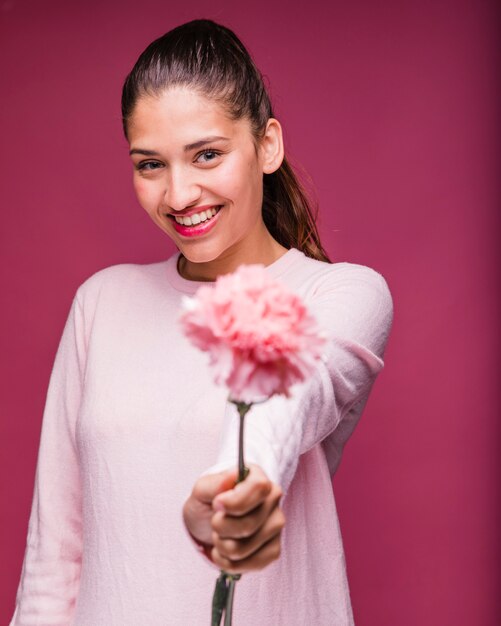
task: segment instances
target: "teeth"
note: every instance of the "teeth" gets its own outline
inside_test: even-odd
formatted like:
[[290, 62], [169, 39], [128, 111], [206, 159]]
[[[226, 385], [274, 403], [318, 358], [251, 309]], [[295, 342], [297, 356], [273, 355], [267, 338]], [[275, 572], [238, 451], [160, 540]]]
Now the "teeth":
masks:
[[196, 225], [200, 223], [208, 220], [212, 218], [218, 212], [219, 208], [215, 208], [209, 209], [205, 211], [188, 216], [183, 217], [179, 216], [174, 216], [177, 223], [187, 226]]

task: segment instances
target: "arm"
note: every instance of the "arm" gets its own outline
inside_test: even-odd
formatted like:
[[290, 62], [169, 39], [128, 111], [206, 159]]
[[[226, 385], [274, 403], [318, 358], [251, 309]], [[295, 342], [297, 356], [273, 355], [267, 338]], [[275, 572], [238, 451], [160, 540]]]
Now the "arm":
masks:
[[42, 623], [46, 626], [66, 626], [71, 622], [79, 587], [82, 549], [82, 526], [80, 481], [75, 439], [75, 426], [81, 398], [85, 352], [81, 306], [77, 296], [74, 300], [60, 342], [50, 380], [42, 425], [31, 513], [29, 519], [27, 541], [20, 582], [17, 593], [15, 613], [9, 626], [29, 626]]
[[[315, 374], [306, 381], [293, 388], [291, 398], [276, 396], [262, 404], [254, 405], [245, 420], [245, 459], [262, 467], [272, 482], [279, 485], [286, 494], [297, 467], [299, 456], [332, 434], [355, 405], [366, 398], [377, 375], [383, 366], [383, 357], [393, 318], [393, 303], [387, 283], [382, 276], [370, 268], [347, 263], [341, 270], [326, 277], [308, 301], [309, 308], [330, 337], [324, 360], [318, 364]], [[216, 464], [208, 472], [217, 472], [236, 465], [239, 420], [235, 405], [227, 404], [219, 456]]]
[[[364, 404], [377, 374], [383, 366], [382, 358], [392, 323], [393, 307], [391, 296], [384, 278], [369, 268], [347, 264], [334, 280], [325, 281], [308, 303], [323, 328], [331, 331], [325, 358], [311, 378], [295, 388], [291, 398], [277, 396], [262, 404], [253, 406], [245, 421], [245, 458], [247, 467], [255, 464], [265, 479], [260, 483], [251, 483], [248, 479], [235, 488], [222, 495], [229, 487], [206, 492], [203, 497], [195, 490], [185, 506], [184, 520], [191, 537], [204, 555], [228, 571], [240, 572], [252, 569], [260, 569], [278, 557], [280, 552], [280, 532], [286, 522], [278, 502], [290, 485], [300, 456], [318, 443], [328, 439], [351, 411]], [[239, 418], [234, 405], [227, 403], [218, 462], [205, 472], [200, 480], [216, 478], [225, 469], [230, 472], [236, 467]], [[229, 516], [218, 511], [218, 505], [223, 501]], [[243, 540], [242, 529], [247, 533]]]

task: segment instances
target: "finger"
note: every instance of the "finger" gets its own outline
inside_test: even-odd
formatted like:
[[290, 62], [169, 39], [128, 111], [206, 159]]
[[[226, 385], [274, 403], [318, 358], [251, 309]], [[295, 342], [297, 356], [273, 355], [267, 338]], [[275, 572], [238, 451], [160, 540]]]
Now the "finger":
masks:
[[217, 548], [220, 556], [233, 561], [240, 561], [258, 553], [267, 543], [281, 532], [285, 525], [285, 516], [282, 510], [277, 507], [266, 520], [258, 532], [250, 537], [238, 540], [232, 539], [223, 539], [214, 532], [212, 534], [212, 545]]
[[220, 512], [215, 513], [212, 517], [211, 522], [212, 530], [217, 534], [220, 539], [241, 539], [249, 537], [257, 532], [269, 516], [273, 503], [265, 502], [246, 515], [242, 516], [233, 516]]
[[216, 512], [213, 516], [211, 522], [212, 529], [218, 534], [220, 539], [240, 539], [248, 537], [256, 533], [270, 515], [274, 508], [278, 506], [282, 493], [278, 485], [273, 485], [272, 490], [264, 502], [245, 515], [241, 516], [235, 516], [228, 513]]
[[192, 492], [193, 497], [202, 502], [211, 504], [215, 496], [234, 487], [239, 472], [235, 469], [231, 469], [225, 471], [200, 477], [194, 485]]
[[238, 474], [238, 469], [232, 469], [226, 471], [222, 473], [222, 478], [220, 483], [217, 489], [216, 495], [220, 493], [231, 489], [235, 487]]
[[275, 560], [280, 556], [281, 546], [279, 534], [273, 538], [256, 553], [251, 556], [238, 561], [233, 561], [221, 555], [216, 547], [213, 547], [211, 551], [211, 558], [214, 563], [222, 569], [231, 574], [243, 573], [262, 569]]
[[272, 490], [273, 484], [263, 473], [251, 472], [244, 481], [239, 483], [233, 488], [214, 498], [213, 507], [216, 510], [223, 510], [227, 513], [236, 516], [245, 515], [263, 503]]

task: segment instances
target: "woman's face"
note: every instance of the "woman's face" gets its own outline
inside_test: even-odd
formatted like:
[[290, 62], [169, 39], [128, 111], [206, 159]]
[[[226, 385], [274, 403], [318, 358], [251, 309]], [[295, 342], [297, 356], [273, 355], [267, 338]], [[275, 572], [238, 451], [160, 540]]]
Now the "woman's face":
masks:
[[134, 165], [134, 186], [139, 202], [155, 223], [172, 239], [189, 263], [206, 264], [215, 261], [222, 274], [225, 264], [234, 267], [252, 257], [249, 251], [263, 245], [263, 240], [271, 238], [262, 220], [263, 173], [277, 170], [283, 158], [283, 149], [280, 125], [276, 120], [269, 120], [268, 137], [255, 149], [248, 119], [231, 120], [220, 105], [185, 87], [174, 87], [156, 97], [144, 96], [138, 100], [128, 125], [131, 158]]

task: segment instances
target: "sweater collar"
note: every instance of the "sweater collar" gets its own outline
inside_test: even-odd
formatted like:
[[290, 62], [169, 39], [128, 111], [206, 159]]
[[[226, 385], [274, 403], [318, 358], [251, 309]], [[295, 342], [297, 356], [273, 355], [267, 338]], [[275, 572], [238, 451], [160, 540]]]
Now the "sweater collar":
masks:
[[[178, 267], [178, 263], [181, 253], [178, 251], [171, 256], [166, 262], [167, 277], [172, 287], [178, 291], [189, 294], [194, 294], [200, 286], [214, 284], [215, 281], [195, 281], [186, 279], [179, 274]], [[291, 248], [275, 261], [266, 267], [266, 271], [274, 278], [278, 278], [293, 264], [295, 260], [305, 255], [301, 251], [295, 248]]]

